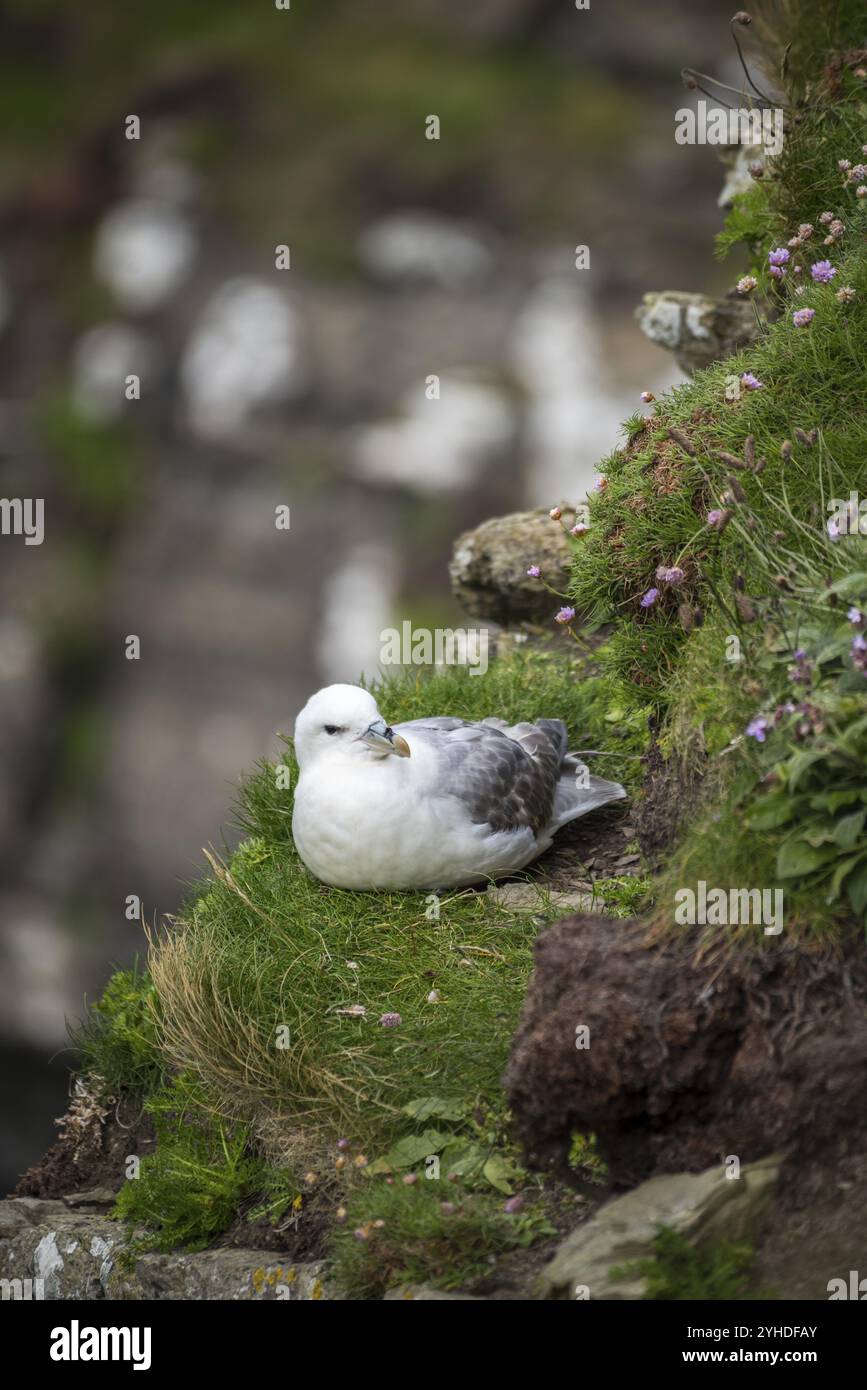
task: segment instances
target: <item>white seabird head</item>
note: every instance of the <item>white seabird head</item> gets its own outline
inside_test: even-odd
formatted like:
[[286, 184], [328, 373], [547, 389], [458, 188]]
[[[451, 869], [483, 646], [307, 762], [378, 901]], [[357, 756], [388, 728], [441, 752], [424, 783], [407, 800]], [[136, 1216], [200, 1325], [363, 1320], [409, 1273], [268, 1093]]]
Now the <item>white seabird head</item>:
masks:
[[410, 748], [406, 741], [389, 727], [380, 714], [374, 696], [360, 687], [344, 684], [336, 684], [322, 689], [311, 697], [296, 719], [294, 734], [295, 751], [300, 767], [321, 756], [338, 754], [363, 757], [372, 756], [383, 757], [394, 754], [400, 757], [410, 757]]

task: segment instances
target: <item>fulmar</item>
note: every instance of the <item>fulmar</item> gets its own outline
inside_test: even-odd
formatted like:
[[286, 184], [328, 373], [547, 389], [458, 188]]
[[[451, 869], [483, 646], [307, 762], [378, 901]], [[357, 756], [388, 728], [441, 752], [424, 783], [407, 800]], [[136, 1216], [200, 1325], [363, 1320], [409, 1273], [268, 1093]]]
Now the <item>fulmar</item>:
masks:
[[444, 890], [505, 876], [525, 867], [551, 845], [555, 832], [565, 824], [625, 795], [622, 786], [590, 774], [578, 755], [569, 752], [566, 725], [557, 718], [510, 724], [495, 716], [475, 722], [453, 717], [427, 717], [390, 726], [380, 714], [373, 694], [360, 687], [337, 683], [312, 695], [295, 722], [294, 742], [300, 773], [295, 793], [292, 830], [299, 857], [315, 877], [330, 885], [357, 890]]

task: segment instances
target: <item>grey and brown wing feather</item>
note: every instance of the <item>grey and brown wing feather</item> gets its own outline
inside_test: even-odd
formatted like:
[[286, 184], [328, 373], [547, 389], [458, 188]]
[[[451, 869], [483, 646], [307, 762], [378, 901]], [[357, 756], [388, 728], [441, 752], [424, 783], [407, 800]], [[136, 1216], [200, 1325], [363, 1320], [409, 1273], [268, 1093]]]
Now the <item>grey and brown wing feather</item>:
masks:
[[505, 721], [491, 718], [475, 724], [444, 716], [396, 724], [396, 731], [427, 742], [435, 751], [442, 771], [438, 790], [460, 797], [474, 823], [489, 824], [495, 832], [530, 828], [537, 835], [545, 831], [554, 819], [561, 770], [567, 747], [567, 732], [561, 720], [547, 720], [510, 726]]

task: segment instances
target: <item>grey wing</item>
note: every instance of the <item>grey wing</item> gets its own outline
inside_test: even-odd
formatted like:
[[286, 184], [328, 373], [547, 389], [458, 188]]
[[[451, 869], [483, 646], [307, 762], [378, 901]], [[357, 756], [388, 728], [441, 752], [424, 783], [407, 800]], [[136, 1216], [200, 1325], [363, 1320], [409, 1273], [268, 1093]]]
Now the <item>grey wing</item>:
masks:
[[425, 741], [435, 752], [441, 773], [434, 791], [459, 797], [474, 823], [490, 825], [495, 832], [530, 828], [538, 834], [551, 820], [560, 766], [560, 753], [548, 731], [531, 724], [514, 726], [507, 735], [500, 720], [471, 723], [449, 717], [435, 717], [394, 725], [397, 732]]

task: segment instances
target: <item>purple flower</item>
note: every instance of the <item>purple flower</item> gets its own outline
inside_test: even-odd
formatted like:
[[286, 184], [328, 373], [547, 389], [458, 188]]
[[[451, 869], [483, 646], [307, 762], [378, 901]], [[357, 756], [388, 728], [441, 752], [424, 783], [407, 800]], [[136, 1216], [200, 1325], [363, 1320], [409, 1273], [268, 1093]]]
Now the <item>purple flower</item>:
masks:
[[765, 742], [767, 733], [768, 723], [766, 718], [759, 716], [753, 718], [747, 726], [746, 731], [746, 735], [754, 738], [761, 743]]
[[380, 1017], [379, 1022], [381, 1026], [389, 1028], [400, 1026], [402, 1022], [402, 1018], [400, 1014], [395, 1012], [387, 1012]]
[[508, 1199], [504, 1204], [503, 1210], [508, 1214], [518, 1214], [524, 1209], [525, 1203], [525, 1199], [519, 1194]]
[[678, 566], [669, 567], [659, 566], [656, 571], [655, 577], [658, 582], [676, 586], [682, 582], [685, 577], [685, 572]]
[[867, 639], [860, 633], [853, 638], [851, 646], [851, 653], [854, 666], [867, 676]]
[[339, 1150], [345, 1150], [350, 1147], [350, 1142], [347, 1138], [342, 1138], [337, 1141], [337, 1145], [336, 1145]]
[[859, 624], [863, 621], [863, 614], [856, 606], [851, 606], [847, 613], [847, 618], [850, 623]]
[[792, 316], [793, 324], [798, 328], [806, 326], [811, 322], [815, 315], [815, 310], [811, 308], [804, 308], [794, 312]]
[[640, 601], [640, 606], [646, 609], [650, 608], [656, 602], [659, 595], [659, 588], [652, 587], [643, 595]]
[[812, 678], [812, 665], [803, 649], [797, 649], [792, 653], [795, 665], [789, 668], [788, 674], [791, 681], [796, 684], [810, 685]]
[[779, 247], [769, 252], [768, 260], [771, 266], [784, 266], [790, 260], [790, 253], [788, 249], [784, 247]]
[[818, 283], [829, 283], [836, 276], [837, 272], [836, 268], [827, 260], [823, 260], [815, 263], [811, 266], [811, 275], [814, 281]]
[[576, 523], [571, 529], [570, 534], [577, 537], [586, 533], [590, 527], [583, 523]]
[[706, 519], [708, 525], [715, 527], [719, 525], [723, 515], [723, 511], [719, 509], [713, 509], [708, 512]]
[[[774, 265], [770, 266], [770, 273], [774, 278], [781, 279], [785, 274], [784, 268]], [[795, 267], [796, 272], [799, 267]]]
[[559, 610], [555, 616], [555, 621], [562, 624], [570, 624], [575, 617], [576, 611], [573, 607], [565, 606]]
[[740, 379], [743, 386], [750, 390], [763, 389], [764, 384], [751, 372], [747, 372], [742, 375]]
[[594, 490], [601, 492], [607, 488], [608, 482], [607, 478], [601, 475], [597, 475], [594, 484]]
[[534, 578], [539, 578], [541, 571], [538, 565], [533, 564], [529, 566], [526, 572], [529, 577]]
[[827, 523], [826, 527], [829, 538], [835, 540], [840, 536], [840, 530], [838, 524], [834, 519], [830, 519]]

